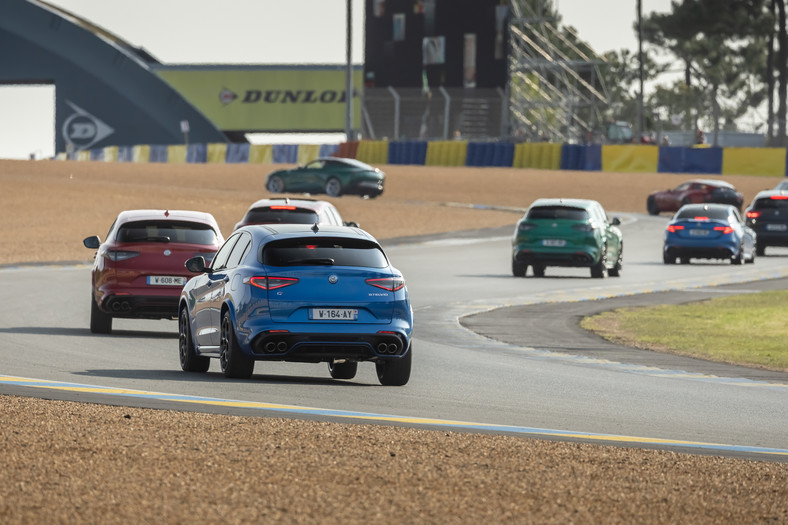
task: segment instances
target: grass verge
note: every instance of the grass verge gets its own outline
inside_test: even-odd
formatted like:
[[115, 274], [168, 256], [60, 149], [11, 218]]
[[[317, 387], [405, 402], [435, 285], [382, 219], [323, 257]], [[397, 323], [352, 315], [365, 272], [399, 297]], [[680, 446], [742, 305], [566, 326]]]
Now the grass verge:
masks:
[[788, 291], [781, 290], [716, 298], [682, 305], [663, 305], [651, 307], [624, 308], [585, 318], [581, 323], [582, 328], [595, 332], [610, 341], [634, 347], [673, 353], [721, 362], [757, 367], [780, 371], [788, 371], [788, 346], [785, 308], [788, 303]]

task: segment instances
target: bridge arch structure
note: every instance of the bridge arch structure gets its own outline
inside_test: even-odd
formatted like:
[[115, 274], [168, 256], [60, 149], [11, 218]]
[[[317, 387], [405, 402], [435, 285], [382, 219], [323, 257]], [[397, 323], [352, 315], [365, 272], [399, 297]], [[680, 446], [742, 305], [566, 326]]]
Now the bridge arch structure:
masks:
[[159, 62], [142, 48], [138, 48], [80, 17], [40, 0], [1, 0], [0, 5], [0, 85], [53, 85], [55, 89], [55, 152], [84, 150], [113, 145], [159, 144], [179, 144], [188, 141], [207, 143], [229, 142], [227, 136], [203, 114], [165, 81], [154, 72]]

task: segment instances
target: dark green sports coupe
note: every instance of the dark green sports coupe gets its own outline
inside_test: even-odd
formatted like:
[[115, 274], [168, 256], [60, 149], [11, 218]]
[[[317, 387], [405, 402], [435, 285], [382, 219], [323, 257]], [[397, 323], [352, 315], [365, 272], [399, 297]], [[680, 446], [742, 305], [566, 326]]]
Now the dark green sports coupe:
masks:
[[530, 264], [535, 277], [543, 277], [547, 266], [580, 267], [589, 267], [592, 277], [603, 278], [607, 272], [612, 276], [619, 276], [622, 269], [623, 257], [623, 235], [618, 226], [621, 222], [616, 216], [610, 221], [601, 205], [597, 201], [581, 199], [536, 199], [529, 208], [525, 215], [517, 224], [512, 240], [512, 271], [514, 276], [524, 277]]
[[271, 193], [293, 192], [298, 193], [309, 193], [313, 194], [324, 193], [332, 197], [336, 197], [347, 194], [351, 194], [374, 198], [383, 193], [385, 173], [380, 170], [355, 159], [332, 157], [316, 159], [304, 165], [291, 169], [274, 171], [267, 176], [266, 187]]

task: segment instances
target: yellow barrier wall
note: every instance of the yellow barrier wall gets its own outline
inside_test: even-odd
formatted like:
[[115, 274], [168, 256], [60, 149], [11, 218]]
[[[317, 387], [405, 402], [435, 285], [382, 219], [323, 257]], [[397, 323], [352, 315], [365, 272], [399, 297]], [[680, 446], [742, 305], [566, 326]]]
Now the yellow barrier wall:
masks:
[[784, 176], [786, 168], [786, 148], [723, 148], [722, 175], [741, 175]]
[[465, 166], [467, 158], [467, 141], [430, 141], [427, 146], [425, 165], [440, 166]]
[[656, 173], [658, 168], [659, 147], [654, 145], [646, 145], [627, 144], [623, 145], [602, 145], [602, 172], [633, 172]]
[[150, 145], [135, 145], [133, 148], [133, 161], [137, 163], [145, 163], [149, 162], [150, 156]]
[[77, 152], [76, 159], [78, 161], [90, 161], [91, 159], [91, 154], [90, 150], [82, 150]]
[[308, 144], [306, 145], [299, 145], [298, 148], [297, 161], [299, 165], [303, 165], [319, 157], [320, 149], [320, 145]]
[[388, 164], [388, 141], [360, 141], [356, 155], [357, 160], [370, 164]]
[[513, 167], [518, 168], [531, 168], [553, 170], [560, 169], [561, 155], [562, 144], [554, 143], [538, 142], [540, 143], [521, 143], [516, 145], [514, 154]]
[[116, 162], [118, 158], [118, 146], [109, 146], [104, 148], [103, 149], [103, 156], [104, 162]]
[[440, 160], [440, 156], [441, 150], [444, 146], [444, 142], [435, 142], [431, 141], [427, 143], [427, 148], [425, 160], [425, 166], [436, 166], [441, 165]]
[[524, 168], [528, 166], [531, 160], [530, 158], [531, 150], [528, 143], [520, 143], [515, 145], [515, 149], [513, 161], [513, 167], [518, 168]]
[[211, 144], [207, 144], [206, 163], [225, 163], [226, 157], [227, 143], [213, 143]]
[[188, 149], [186, 145], [168, 145], [167, 148], [167, 163], [186, 163], [187, 157], [187, 153]]
[[250, 145], [249, 152], [249, 163], [268, 164], [273, 164], [273, 145], [267, 144], [257, 145]]

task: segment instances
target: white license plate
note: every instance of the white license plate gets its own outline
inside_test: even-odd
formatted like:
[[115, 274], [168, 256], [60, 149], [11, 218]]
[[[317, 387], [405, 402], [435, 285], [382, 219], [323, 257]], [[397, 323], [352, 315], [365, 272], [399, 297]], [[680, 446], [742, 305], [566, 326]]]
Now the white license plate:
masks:
[[180, 276], [147, 276], [147, 285], [168, 286], [184, 286], [188, 278]]
[[355, 321], [358, 317], [358, 309], [327, 308], [315, 308], [310, 309], [309, 316], [311, 320], [326, 320]]
[[784, 231], [788, 230], [788, 225], [784, 224], [767, 224], [766, 226], [766, 230], [769, 231]]
[[689, 232], [690, 236], [708, 236], [710, 232], [709, 230], [703, 229], [690, 229]]
[[566, 240], [562, 239], [546, 239], [542, 240], [542, 246], [555, 247], [564, 247], [566, 244]]

